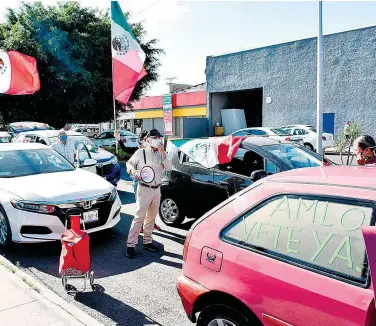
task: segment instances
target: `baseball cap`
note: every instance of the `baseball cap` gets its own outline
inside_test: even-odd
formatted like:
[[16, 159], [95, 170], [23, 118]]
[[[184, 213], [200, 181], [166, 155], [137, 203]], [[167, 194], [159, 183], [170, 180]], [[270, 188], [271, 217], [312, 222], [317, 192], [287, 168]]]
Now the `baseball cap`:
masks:
[[148, 137], [162, 137], [161, 133], [156, 129], [151, 129], [153, 130], [150, 130], [147, 136]]

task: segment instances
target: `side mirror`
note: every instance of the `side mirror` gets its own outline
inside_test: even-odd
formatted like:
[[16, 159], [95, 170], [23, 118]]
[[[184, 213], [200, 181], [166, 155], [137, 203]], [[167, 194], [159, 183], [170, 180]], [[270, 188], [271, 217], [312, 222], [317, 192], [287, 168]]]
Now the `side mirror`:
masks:
[[91, 167], [96, 165], [97, 163], [97, 161], [93, 159], [85, 159], [85, 160], [82, 167]]
[[256, 170], [251, 173], [251, 178], [254, 182], [266, 177], [267, 177], [267, 172], [264, 170]]

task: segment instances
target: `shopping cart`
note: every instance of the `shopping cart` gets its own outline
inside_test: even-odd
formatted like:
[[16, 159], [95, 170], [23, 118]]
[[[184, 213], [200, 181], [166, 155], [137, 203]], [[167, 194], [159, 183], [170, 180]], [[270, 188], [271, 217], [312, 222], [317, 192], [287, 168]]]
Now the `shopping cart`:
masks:
[[[82, 213], [80, 209], [71, 208], [67, 210], [65, 218], [65, 230], [62, 234], [61, 238], [62, 246], [62, 250], [60, 258], [59, 273], [62, 279], [62, 284], [67, 293], [74, 293], [85, 292], [88, 280], [92, 289], [94, 285], [94, 272], [90, 270], [90, 245], [89, 236], [85, 229], [85, 224], [82, 219]], [[79, 289], [68, 283], [69, 279], [77, 279], [79, 278], [83, 279], [83, 286]], [[81, 220], [83, 226], [83, 230], [81, 230]]]

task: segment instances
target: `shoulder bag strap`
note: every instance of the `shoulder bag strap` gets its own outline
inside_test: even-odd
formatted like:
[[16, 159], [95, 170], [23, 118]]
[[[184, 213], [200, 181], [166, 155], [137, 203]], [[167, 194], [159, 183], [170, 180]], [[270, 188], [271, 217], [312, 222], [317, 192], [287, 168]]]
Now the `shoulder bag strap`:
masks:
[[146, 152], [144, 148], [143, 151], [144, 163], [146, 166]]

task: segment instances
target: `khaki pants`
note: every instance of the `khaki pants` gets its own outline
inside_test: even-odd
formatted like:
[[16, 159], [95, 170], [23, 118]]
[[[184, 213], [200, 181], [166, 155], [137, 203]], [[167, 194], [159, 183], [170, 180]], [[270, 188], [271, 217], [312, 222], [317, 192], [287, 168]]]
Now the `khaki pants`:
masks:
[[136, 213], [131, 225], [128, 236], [127, 245], [129, 247], [135, 247], [138, 242], [138, 237], [141, 230], [143, 224], [143, 243], [145, 244], [152, 243], [152, 232], [154, 228], [155, 219], [158, 213], [159, 209], [161, 195], [160, 188], [154, 189], [145, 187], [139, 184], [138, 187], [136, 197]]

